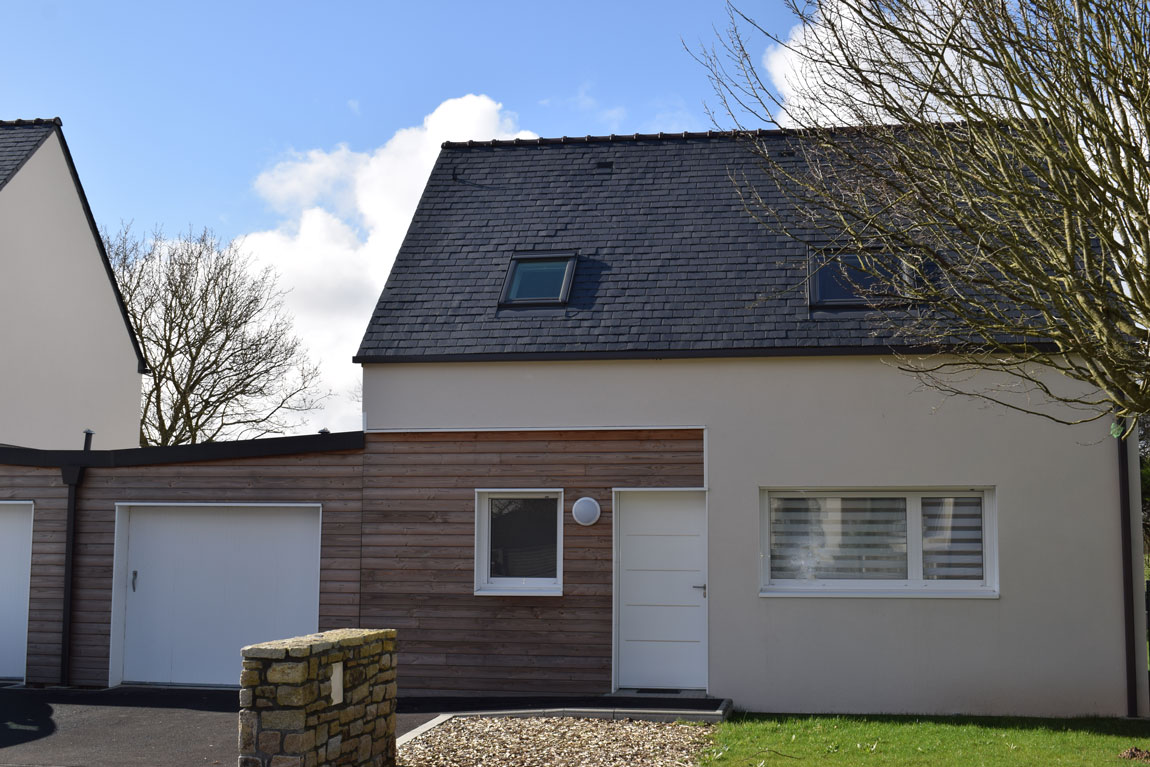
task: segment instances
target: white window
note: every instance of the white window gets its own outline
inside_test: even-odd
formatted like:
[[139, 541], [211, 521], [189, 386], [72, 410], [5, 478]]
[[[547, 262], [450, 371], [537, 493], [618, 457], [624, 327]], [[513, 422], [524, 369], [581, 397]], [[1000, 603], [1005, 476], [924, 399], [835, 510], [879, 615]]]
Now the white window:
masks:
[[928, 490], [817, 491], [763, 490], [761, 502], [762, 596], [911, 596], [994, 597], [998, 595], [993, 492], [987, 491]]
[[511, 595], [524, 594], [558, 596], [562, 594], [562, 523], [563, 495], [561, 490], [478, 490], [476, 497], [475, 593], [479, 595]]

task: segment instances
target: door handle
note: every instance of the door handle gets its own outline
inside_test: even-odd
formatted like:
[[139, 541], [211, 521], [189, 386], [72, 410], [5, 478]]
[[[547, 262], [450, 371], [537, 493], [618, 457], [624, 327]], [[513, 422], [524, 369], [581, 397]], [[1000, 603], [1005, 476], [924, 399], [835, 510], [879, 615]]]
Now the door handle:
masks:
[[133, 570], [131, 578], [131, 587], [133, 592], [137, 591], [136, 590], [136, 583], [138, 574], [138, 570]]
[[691, 588], [697, 589], [701, 589], [703, 593], [703, 598], [707, 598], [707, 584], [701, 585], [695, 585]]

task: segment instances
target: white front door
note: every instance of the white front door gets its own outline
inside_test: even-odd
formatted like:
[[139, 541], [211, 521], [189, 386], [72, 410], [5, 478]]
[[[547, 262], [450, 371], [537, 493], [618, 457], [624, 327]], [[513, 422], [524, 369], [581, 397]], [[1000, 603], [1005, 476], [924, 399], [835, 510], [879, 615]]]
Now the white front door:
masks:
[[25, 675], [29, 608], [33, 504], [29, 502], [1, 502], [0, 507], [0, 678], [24, 679]]
[[199, 506], [156, 506], [131, 506], [129, 511], [124, 603], [123, 680], [127, 682], [237, 685], [241, 666], [241, 646], [312, 633], [318, 628], [320, 514], [318, 507]]
[[706, 493], [699, 491], [627, 491], [618, 493], [614, 516], [617, 527], [618, 565], [617, 683], [620, 688], [705, 689], [707, 685], [706, 530]]

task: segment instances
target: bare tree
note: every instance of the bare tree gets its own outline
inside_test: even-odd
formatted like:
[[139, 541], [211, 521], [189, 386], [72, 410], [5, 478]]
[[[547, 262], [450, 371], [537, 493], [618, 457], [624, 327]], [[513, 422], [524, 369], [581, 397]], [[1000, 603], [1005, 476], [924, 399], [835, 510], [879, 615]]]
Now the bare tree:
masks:
[[[782, 39], [730, 5], [731, 24], [717, 44], [696, 54], [710, 72], [721, 105], [714, 117], [742, 132], [770, 177], [789, 197], [785, 210], [744, 182], [747, 204], [767, 224], [829, 254], [852, 252], [872, 305], [911, 347], [945, 348], [949, 355], [901, 355], [899, 364], [943, 391], [972, 394], [1066, 423], [1150, 413], [1150, 13], [1150, 4], [1137, 0], [785, 0], [804, 31]], [[762, 79], [761, 54], [767, 45], [793, 62], [793, 75], [778, 93]], [[765, 124], [788, 129], [795, 160], [779, 159], [777, 138], [768, 142], [751, 130]], [[1000, 384], [985, 387], [987, 369]]]
[[140, 445], [173, 445], [263, 436], [285, 432], [295, 424], [298, 416], [315, 408], [324, 396], [319, 387], [319, 371], [309, 360], [284, 311], [283, 295], [270, 268], [255, 272], [235, 241], [224, 245], [208, 230], [166, 240], [158, 231], [148, 240], [137, 240], [125, 224], [116, 234], [101, 233], [152, 377], [144, 385]]

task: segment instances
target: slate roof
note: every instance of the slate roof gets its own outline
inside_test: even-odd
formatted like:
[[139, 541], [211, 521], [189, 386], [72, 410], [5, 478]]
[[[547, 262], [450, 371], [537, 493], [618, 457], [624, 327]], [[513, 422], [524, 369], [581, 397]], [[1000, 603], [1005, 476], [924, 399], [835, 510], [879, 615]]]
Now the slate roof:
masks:
[[4, 187], [8, 181], [36, 150], [61, 123], [59, 118], [39, 119], [31, 120], [0, 121], [0, 190]]
[[[444, 143], [356, 357], [355, 362], [740, 356], [882, 352], [895, 345], [859, 313], [811, 313], [806, 293], [806, 246], [769, 232], [746, 211], [731, 177], [743, 176], [773, 202], [780, 202], [778, 190], [757, 167], [747, 145], [728, 133]], [[569, 303], [561, 307], [498, 307], [509, 262], [516, 251], [577, 251], [578, 257]], [[783, 134], [762, 132], [759, 138], [785, 146]]]

